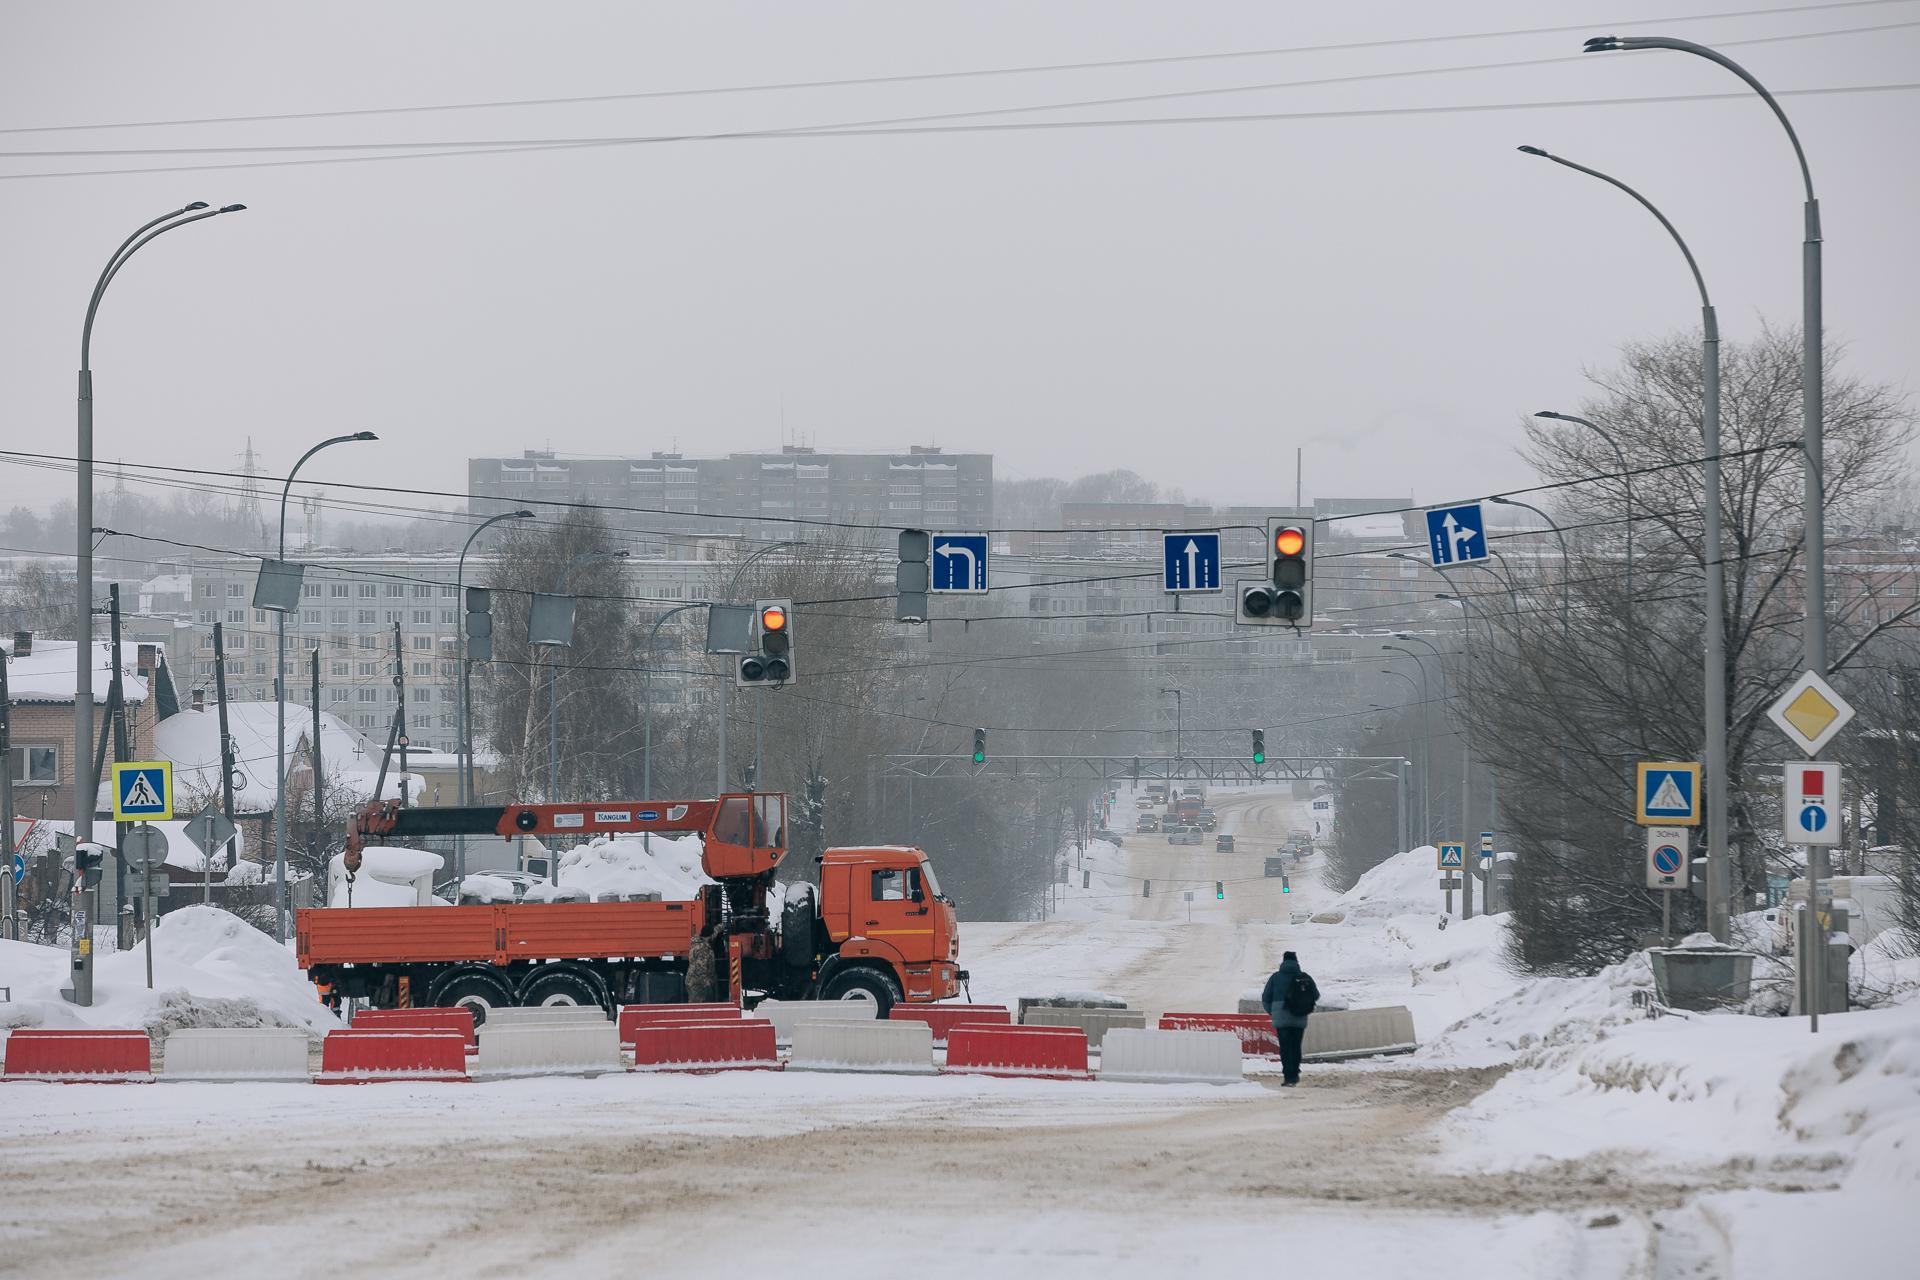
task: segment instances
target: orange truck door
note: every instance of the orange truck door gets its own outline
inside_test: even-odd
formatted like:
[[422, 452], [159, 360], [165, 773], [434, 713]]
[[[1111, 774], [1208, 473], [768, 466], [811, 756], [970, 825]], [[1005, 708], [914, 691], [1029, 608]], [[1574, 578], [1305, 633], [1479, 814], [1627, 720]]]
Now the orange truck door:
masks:
[[908, 964], [924, 963], [933, 958], [934, 924], [931, 895], [924, 884], [917, 862], [906, 865], [864, 867], [856, 871], [856, 892], [865, 890], [864, 933], [875, 940], [889, 943]]

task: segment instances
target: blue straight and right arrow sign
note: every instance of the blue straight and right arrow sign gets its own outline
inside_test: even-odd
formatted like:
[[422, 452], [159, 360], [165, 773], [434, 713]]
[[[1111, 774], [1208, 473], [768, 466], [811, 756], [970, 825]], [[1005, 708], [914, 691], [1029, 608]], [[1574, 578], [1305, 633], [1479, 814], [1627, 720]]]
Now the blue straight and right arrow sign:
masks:
[[1484, 520], [1481, 504], [1475, 502], [1427, 510], [1426, 516], [1431, 562], [1436, 568], [1477, 562], [1490, 558], [1484, 532]]

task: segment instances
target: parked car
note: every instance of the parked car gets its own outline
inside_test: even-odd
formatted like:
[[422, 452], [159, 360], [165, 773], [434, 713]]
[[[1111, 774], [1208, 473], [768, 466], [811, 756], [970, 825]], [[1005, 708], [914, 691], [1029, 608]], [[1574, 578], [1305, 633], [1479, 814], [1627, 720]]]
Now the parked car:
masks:
[[1215, 846], [1217, 852], [1233, 852], [1235, 847], [1235, 837], [1230, 834], [1221, 834], [1216, 837]]
[[1139, 815], [1136, 825], [1136, 832], [1149, 833], [1159, 832], [1159, 820], [1156, 814], [1149, 813]]

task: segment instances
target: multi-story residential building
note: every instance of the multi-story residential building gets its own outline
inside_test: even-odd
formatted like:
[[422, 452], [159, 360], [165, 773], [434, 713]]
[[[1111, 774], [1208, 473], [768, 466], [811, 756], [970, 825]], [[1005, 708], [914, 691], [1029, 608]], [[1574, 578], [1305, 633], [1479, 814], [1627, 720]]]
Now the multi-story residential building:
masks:
[[481, 516], [537, 502], [578, 503], [633, 510], [611, 513], [617, 526], [659, 536], [661, 551], [669, 534], [791, 536], [796, 520], [957, 531], [988, 529], [992, 521], [992, 455], [947, 452], [935, 446], [913, 446], [903, 453], [823, 453], [806, 446], [785, 446], [777, 453], [736, 453], [714, 458], [689, 458], [677, 453], [655, 452], [644, 458], [574, 458], [531, 449], [518, 458], [473, 458], [469, 460], [470, 509]]

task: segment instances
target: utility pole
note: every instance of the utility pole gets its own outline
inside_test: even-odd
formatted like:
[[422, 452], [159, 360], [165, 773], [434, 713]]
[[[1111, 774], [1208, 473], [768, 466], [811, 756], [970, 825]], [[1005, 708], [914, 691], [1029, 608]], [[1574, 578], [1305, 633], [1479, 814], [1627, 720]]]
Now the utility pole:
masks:
[[405, 663], [401, 626], [397, 621], [393, 627], [395, 662], [395, 673], [393, 680], [397, 693], [397, 700], [395, 724], [396, 739], [399, 750], [399, 785], [401, 806], [406, 806], [408, 802], [408, 739], [405, 717], [406, 706]]
[[311, 652], [312, 731], [310, 746], [310, 758], [312, 774], [313, 808], [316, 838], [324, 843], [324, 776], [321, 745], [321, 679], [319, 650], [316, 646]]
[[[236, 764], [234, 745], [229, 729], [226, 681], [226, 661], [222, 623], [215, 621], [213, 637], [216, 658], [215, 689], [222, 764], [221, 785], [223, 814], [229, 822], [233, 822], [235, 807], [232, 779]], [[231, 839], [227, 846], [227, 869], [232, 870], [236, 864], [237, 856]]]
[[4, 868], [0, 868], [0, 938], [18, 941], [19, 933], [16, 918], [16, 889], [12, 866], [14, 805], [11, 774], [10, 699], [6, 660], [0, 656], [0, 833], [4, 833], [6, 858]]
[[[110, 684], [110, 716], [114, 739], [114, 760], [123, 763], [131, 759], [125, 712], [124, 689], [121, 671], [121, 625], [119, 583], [109, 584], [110, 641], [109, 646]], [[110, 867], [114, 885], [113, 904], [117, 946], [124, 951], [131, 946], [129, 922], [122, 917], [126, 907], [124, 891], [125, 860], [122, 854], [129, 824], [119, 822], [116, 826], [116, 846]], [[85, 797], [89, 809], [97, 804], [97, 797]], [[96, 784], [101, 771], [95, 770]]]

